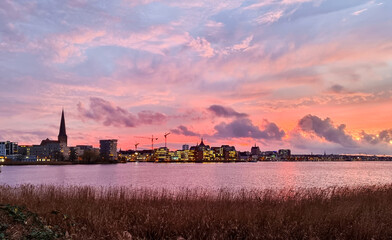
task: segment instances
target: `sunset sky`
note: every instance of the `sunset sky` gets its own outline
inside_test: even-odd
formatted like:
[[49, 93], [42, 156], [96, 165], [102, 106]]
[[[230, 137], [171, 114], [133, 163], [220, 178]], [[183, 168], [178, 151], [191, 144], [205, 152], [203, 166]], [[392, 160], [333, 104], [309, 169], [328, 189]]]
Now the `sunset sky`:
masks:
[[170, 131], [168, 147], [172, 149], [180, 148], [182, 144], [195, 145], [202, 136], [211, 146], [235, 145], [238, 150], [249, 150], [255, 143], [263, 150], [292, 149], [293, 153], [347, 153], [392, 154], [392, 1], [382, 0], [208, 0], [185, 1], [181, 0], [129, 0], [95, 1], [79, 0], [61, 1], [39, 0], [24, 1], [2, 0], [0, 6], [0, 140], [10, 140], [25, 144], [39, 144], [43, 138], [57, 139], [62, 107], [65, 111], [69, 145], [84, 144], [99, 146], [99, 139], [117, 138], [122, 149], [133, 149], [136, 142], [140, 142], [139, 148], [150, 149], [150, 140], [134, 137], [155, 135], [159, 139], [156, 146], [164, 146], [163, 134]]

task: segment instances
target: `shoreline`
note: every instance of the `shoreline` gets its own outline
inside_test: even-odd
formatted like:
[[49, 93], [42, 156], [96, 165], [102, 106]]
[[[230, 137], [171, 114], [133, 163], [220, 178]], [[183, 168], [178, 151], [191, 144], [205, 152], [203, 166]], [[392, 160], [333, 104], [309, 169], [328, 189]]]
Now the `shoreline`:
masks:
[[125, 164], [121, 162], [115, 163], [100, 162], [94, 163], [85, 163], [65, 162], [61, 162], [53, 161], [51, 162], [6, 162], [0, 163], [0, 166], [19, 166], [36, 165], [40, 166], [49, 165], [92, 165], [97, 164], [101, 165], [116, 164]]
[[391, 160], [366, 160], [354, 161], [342, 160], [326, 161], [328, 160], [322, 161], [318, 160], [310, 161], [299, 161], [281, 160], [279, 161], [167, 161], [163, 162], [141, 161], [117, 162], [96, 162], [92, 163], [84, 162], [59, 162], [55, 161], [49, 162], [0, 162], [0, 166], [31, 166], [35, 165], [39, 166], [52, 165], [58, 165], [56, 166], [65, 165], [107, 165], [116, 164], [139, 163], [163, 164], [180, 163], [178, 164], [187, 163], [198, 164], [221, 163], [225, 164], [246, 163], [251, 163], [274, 162], [288, 162], [292, 163], [301, 162], [301, 163], [306, 162], [392, 162]]

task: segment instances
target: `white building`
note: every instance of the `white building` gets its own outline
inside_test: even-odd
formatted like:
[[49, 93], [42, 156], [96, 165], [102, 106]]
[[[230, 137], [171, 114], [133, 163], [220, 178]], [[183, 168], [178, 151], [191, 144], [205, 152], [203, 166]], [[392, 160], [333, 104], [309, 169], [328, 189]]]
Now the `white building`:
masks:
[[14, 142], [6, 141], [2, 142], [0, 142], [0, 156], [4, 156], [3, 157], [15, 155], [18, 153], [18, 143]]

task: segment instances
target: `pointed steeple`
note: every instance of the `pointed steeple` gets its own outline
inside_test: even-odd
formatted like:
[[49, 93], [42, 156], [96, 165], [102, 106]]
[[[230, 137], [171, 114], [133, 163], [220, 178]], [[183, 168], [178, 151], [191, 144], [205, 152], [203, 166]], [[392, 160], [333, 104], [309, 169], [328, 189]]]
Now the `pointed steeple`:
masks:
[[204, 141], [203, 143], [203, 138], [201, 138], [201, 141], [200, 146], [205, 146]]
[[66, 128], [65, 121], [64, 110], [63, 108], [62, 113], [60, 127], [58, 138], [58, 141], [61, 143], [65, 144], [66, 147], [67, 145], [67, 141]]

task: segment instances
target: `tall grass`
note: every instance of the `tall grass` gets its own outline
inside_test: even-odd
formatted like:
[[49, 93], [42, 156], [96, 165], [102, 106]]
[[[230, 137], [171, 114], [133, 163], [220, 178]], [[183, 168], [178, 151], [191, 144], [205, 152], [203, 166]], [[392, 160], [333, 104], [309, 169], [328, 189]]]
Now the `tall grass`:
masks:
[[11, 204], [25, 207], [29, 210], [36, 213], [49, 224], [59, 226], [71, 239], [132, 239], [158, 239], [334, 239], [388, 239], [392, 237], [392, 185], [349, 188], [286, 190], [275, 191], [271, 190], [242, 190], [234, 192], [220, 190], [212, 193], [198, 189], [194, 190], [184, 189], [177, 193], [163, 190], [133, 189], [116, 187], [99, 189], [91, 187], [70, 186], [66, 187], [22, 185], [17, 187], [0, 186], [0, 204]]

